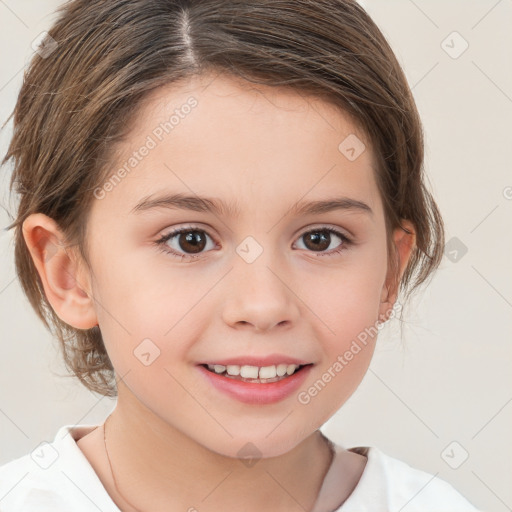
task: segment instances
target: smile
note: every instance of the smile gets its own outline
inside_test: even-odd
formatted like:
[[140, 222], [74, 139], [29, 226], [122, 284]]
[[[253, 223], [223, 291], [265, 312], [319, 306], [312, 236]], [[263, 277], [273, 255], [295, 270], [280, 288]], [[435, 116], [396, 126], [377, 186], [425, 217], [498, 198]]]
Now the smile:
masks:
[[282, 401], [294, 395], [304, 382], [314, 364], [287, 364], [283, 363], [269, 366], [237, 365], [231, 364], [222, 365], [218, 364], [200, 364], [196, 366], [212, 389], [219, 391], [224, 395], [241, 402], [257, 405], [270, 404]]
[[213, 365], [211, 364], [205, 365], [208, 370], [225, 377], [241, 381], [266, 383], [275, 382], [286, 378], [302, 368], [305, 365], [289, 364], [281, 364], [261, 367], [249, 365]]

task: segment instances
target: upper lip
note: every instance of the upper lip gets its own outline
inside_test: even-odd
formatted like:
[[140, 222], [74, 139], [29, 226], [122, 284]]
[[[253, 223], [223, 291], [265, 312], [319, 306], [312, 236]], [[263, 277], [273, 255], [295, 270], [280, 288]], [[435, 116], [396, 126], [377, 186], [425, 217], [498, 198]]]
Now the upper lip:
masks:
[[198, 364], [222, 365], [225, 366], [231, 365], [264, 367], [269, 366], [276, 366], [280, 364], [286, 364], [305, 365], [310, 364], [310, 362], [286, 355], [274, 354], [258, 357], [256, 356], [242, 356], [220, 359], [212, 361], [204, 361]]

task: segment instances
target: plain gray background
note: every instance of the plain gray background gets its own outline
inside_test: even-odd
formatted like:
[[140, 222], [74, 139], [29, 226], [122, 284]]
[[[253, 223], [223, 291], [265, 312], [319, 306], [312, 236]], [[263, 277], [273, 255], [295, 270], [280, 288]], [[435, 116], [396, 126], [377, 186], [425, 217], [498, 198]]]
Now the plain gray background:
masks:
[[[482, 510], [500, 512], [512, 509], [511, 379], [512, 285], [510, 266], [512, 254], [512, 177], [511, 168], [512, 128], [512, 0], [385, 0], [361, 1], [386, 36], [405, 70], [425, 127], [426, 167], [432, 190], [446, 221], [448, 247], [441, 267], [429, 286], [408, 306], [404, 327], [404, 347], [400, 341], [398, 320], [391, 320], [381, 333], [370, 369], [356, 393], [321, 430], [343, 446], [376, 446], [388, 454], [445, 479]], [[66, 424], [98, 424], [114, 409], [115, 401], [91, 393], [74, 380], [57, 376], [65, 373], [56, 343], [35, 316], [15, 277], [11, 233], [0, 233], [0, 433], [0, 465], [30, 452], [44, 440], [51, 442], [58, 428]], [[4, 122], [14, 105], [25, 68], [33, 53], [31, 42], [52, 23], [54, 9], [62, 2], [54, 0], [0, 0], [0, 122]], [[8, 202], [7, 187], [10, 169], [3, 167], [0, 176], [1, 204], [14, 215], [15, 201]], [[4, 154], [11, 131], [10, 126], [0, 134], [0, 154]], [[0, 213], [2, 228], [10, 222], [4, 209]]]

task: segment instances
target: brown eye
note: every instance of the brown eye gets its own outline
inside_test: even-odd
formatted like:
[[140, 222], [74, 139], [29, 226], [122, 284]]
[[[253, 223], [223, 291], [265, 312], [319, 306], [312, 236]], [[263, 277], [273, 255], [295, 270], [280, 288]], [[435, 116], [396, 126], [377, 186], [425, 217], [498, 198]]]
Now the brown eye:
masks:
[[331, 237], [330, 233], [318, 231], [314, 232], [310, 232], [304, 235], [303, 235], [305, 242], [306, 247], [313, 250], [324, 251], [328, 248], [331, 242]]
[[[160, 249], [167, 253], [183, 259], [192, 259], [200, 257], [205, 250], [208, 242], [208, 238], [212, 239], [204, 230], [189, 228], [181, 228], [163, 236], [155, 242]], [[212, 241], [212, 246], [215, 246]]]
[[206, 238], [202, 235], [200, 231], [189, 231], [191, 232], [180, 233], [177, 238], [178, 244], [180, 248], [186, 252], [196, 253], [202, 251], [206, 245]]
[[[303, 239], [305, 248], [311, 251], [319, 253], [318, 256], [333, 255], [341, 252], [351, 245], [351, 241], [347, 236], [332, 228], [318, 228], [320, 229], [311, 230], [303, 234], [299, 239], [299, 241]], [[327, 250], [336, 238], [342, 241], [331, 250], [327, 252]]]

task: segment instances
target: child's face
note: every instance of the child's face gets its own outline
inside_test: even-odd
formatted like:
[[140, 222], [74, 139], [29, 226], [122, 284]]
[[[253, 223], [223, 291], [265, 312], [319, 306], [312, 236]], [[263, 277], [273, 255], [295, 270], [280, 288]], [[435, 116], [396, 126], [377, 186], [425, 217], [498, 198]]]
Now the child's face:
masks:
[[[128, 161], [126, 176], [97, 192], [87, 230], [94, 276], [90, 285], [97, 317], [111, 361], [124, 384], [120, 383], [118, 407], [131, 405], [166, 428], [176, 429], [207, 448], [232, 457], [250, 440], [265, 457], [289, 451], [329, 419], [354, 392], [368, 368], [376, 339], [367, 335], [364, 345], [359, 334], [377, 325], [378, 315], [391, 307], [381, 303], [386, 297], [387, 258], [384, 213], [373, 173], [370, 147], [353, 160], [338, 147], [350, 133], [365, 138], [348, 120], [328, 104], [296, 94], [263, 88], [262, 94], [219, 76], [205, 89], [211, 78], [196, 79], [186, 87], [161, 89], [143, 109], [112, 170], [112, 175]], [[212, 384], [200, 364], [247, 357], [293, 358], [312, 364], [298, 387], [275, 402], [254, 404], [235, 397]], [[214, 198], [240, 210], [239, 215], [163, 207], [132, 211], [143, 199], [176, 194]], [[356, 208], [295, 215], [290, 210], [300, 202], [322, 201], [343, 197], [366, 203], [372, 212]], [[175, 236], [162, 246], [179, 253], [184, 259], [158, 249], [156, 241], [176, 228], [192, 228], [200, 232]], [[330, 227], [354, 239], [352, 244], [335, 253], [346, 242], [324, 230]], [[197, 102], [182, 107], [192, 95]], [[235, 381], [220, 376], [229, 386]]]

